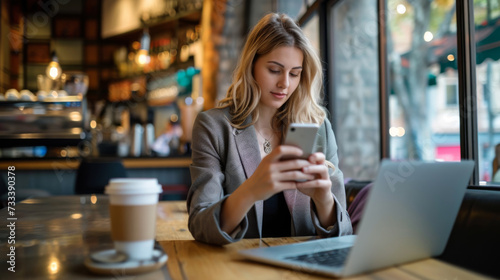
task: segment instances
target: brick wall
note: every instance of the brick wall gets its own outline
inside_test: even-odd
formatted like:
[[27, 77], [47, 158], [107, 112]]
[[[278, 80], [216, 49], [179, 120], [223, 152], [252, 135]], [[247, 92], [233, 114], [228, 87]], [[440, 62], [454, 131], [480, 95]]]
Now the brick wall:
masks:
[[333, 21], [333, 59], [330, 63], [330, 69], [333, 69], [333, 75], [327, 80], [335, 94], [334, 98], [330, 98], [330, 110], [333, 117], [333, 122], [339, 148], [340, 167], [346, 178], [353, 178], [361, 180], [374, 179], [379, 165], [380, 141], [379, 133], [378, 66], [377, 25], [376, 2], [369, 0], [361, 0], [359, 1], [344, 1], [334, 6]]

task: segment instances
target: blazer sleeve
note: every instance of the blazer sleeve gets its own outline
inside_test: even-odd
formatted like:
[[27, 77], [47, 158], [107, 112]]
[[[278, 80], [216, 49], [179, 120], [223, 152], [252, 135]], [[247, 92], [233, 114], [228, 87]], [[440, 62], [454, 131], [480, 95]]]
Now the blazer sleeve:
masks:
[[224, 135], [221, 123], [224, 119], [219, 119], [205, 112], [200, 112], [196, 118], [193, 129], [192, 156], [192, 163], [190, 167], [191, 178], [192, 184], [189, 190], [187, 198], [187, 206], [189, 214], [188, 227], [194, 238], [198, 241], [218, 245], [222, 245], [238, 241], [243, 238], [248, 228], [248, 221], [246, 216], [236, 230], [231, 235], [221, 230], [220, 225], [220, 217], [221, 205], [228, 196], [224, 193], [223, 184], [225, 179], [224, 172], [224, 164], [222, 158], [224, 154], [225, 142], [224, 138], [230, 135]]
[[311, 217], [316, 230], [317, 234], [324, 237], [340, 236], [352, 234], [352, 227], [350, 218], [346, 208], [346, 197], [343, 174], [338, 165], [339, 161], [337, 151], [338, 148], [332, 127], [328, 119], [325, 120], [319, 133], [318, 150], [323, 152], [325, 154], [326, 160], [330, 161], [335, 166], [335, 170], [329, 169], [330, 175], [330, 179], [332, 183], [332, 192], [335, 203], [337, 217], [337, 221], [333, 226], [326, 229], [321, 226], [317, 216], [314, 204], [311, 199]]

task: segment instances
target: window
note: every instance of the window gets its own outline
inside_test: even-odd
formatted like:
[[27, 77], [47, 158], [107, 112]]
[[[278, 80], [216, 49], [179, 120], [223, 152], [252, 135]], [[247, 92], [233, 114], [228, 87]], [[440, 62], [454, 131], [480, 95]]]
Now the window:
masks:
[[314, 48], [317, 54], [320, 55], [320, 51], [319, 24], [319, 16], [315, 13], [306, 23], [301, 26], [304, 33], [310, 41]]
[[395, 159], [436, 160], [460, 160], [460, 133], [458, 99], [458, 83], [457, 68], [455, 59], [457, 46], [454, 1], [410, 1], [387, 1], [387, 41], [389, 80], [391, 91], [389, 107], [390, 113], [390, 129], [403, 132], [396, 134], [390, 132], [390, 158]]
[[476, 73], [477, 95], [477, 112], [478, 132], [476, 142], [478, 146], [479, 180], [485, 184], [490, 181], [494, 184], [500, 184], [500, 172], [497, 172], [498, 164], [500, 157], [500, 140], [500, 33], [500, 2], [491, 0], [474, 0], [475, 45], [476, 47]]
[[277, 0], [277, 4], [278, 6], [277, 10], [280, 12], [286, 13], [286, 14], [295, 19], [297, 19], [299, 15], [304, 13], [306, 8], [305, 4], [303, 0]]
[[[462, 158], [474, 159], [478, 165], [471, 180], [473, 184], [489, 185], [493, 184], [500, 185], [500, 90], [500, 0], [469, 0], [456, 2], [456, 0], [392, 0], [380, 1], [358, 0], [318, 0], [309, 5], [303, 16], [310, 15], [313, 8], [322, 23], [326, 21], [325, 31], [320, 33], [320, 48], [326, 56], [328, 67], [325, 87], [329, 101], [329, 107], [339, 146], [339, 154], [341, 167], [347, 177], [358, 179], [374, 179], [380, 155], [394, 159], [458, 161]], [[385, 41], [386, 55], [379, 53], [379, 36]], [[379, 121], [384, 125], [388, 123], [388, 131], [381, 131]], [[379, 33], [381, 21], [386, 23], [384, 33]], [[378, 106], [387, 104], [389, 111], [380, 111]], [[378, 3], [385, 5], [384, 9], [378, 8]], [[379, 66], [384, 72], [379, 76]], [[379, 86], [385, 91], [380, 92]]]

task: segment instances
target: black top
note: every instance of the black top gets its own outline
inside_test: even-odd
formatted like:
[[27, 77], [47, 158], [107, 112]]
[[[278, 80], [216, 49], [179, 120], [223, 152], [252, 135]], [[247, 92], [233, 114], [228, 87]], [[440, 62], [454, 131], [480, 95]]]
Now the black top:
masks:
[[262, 233], [262, 237], [287, 237], [291, 236], [291, 216], [289, 212], [288, 207], [285, 200], [283, 192], [279, 192], [268, 199], [264, 201], [263, 212]]

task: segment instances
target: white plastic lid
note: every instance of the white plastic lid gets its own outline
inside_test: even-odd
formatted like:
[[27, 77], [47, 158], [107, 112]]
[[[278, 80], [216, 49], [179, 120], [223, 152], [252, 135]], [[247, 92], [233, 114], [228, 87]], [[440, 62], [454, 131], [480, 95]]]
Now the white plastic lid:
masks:
[[114, 195], [119, 194], [129, 195], [130, 194], [157, 194], [162, 192], [162, 187], [158, 183], [157, 178], [115, 178], [111, 179], [105, 189], [105, 193]]

